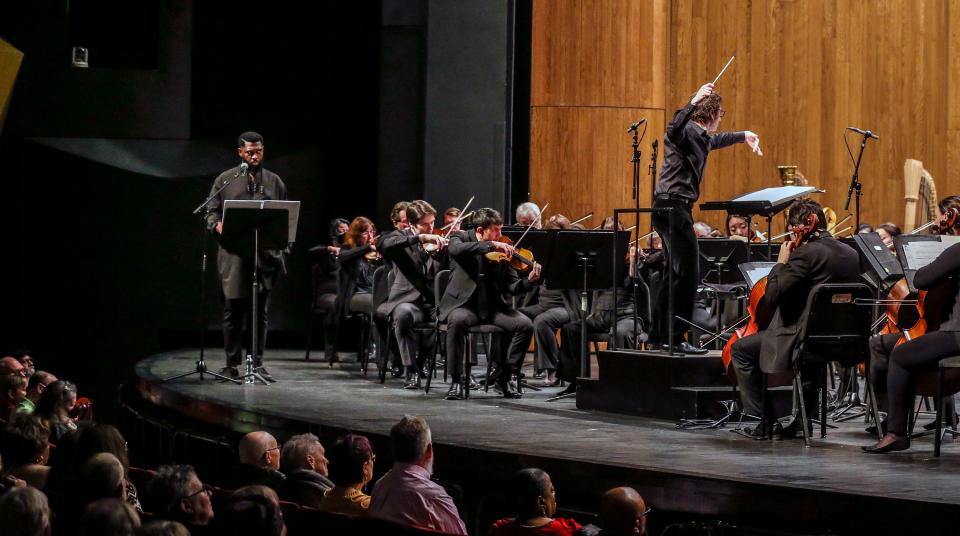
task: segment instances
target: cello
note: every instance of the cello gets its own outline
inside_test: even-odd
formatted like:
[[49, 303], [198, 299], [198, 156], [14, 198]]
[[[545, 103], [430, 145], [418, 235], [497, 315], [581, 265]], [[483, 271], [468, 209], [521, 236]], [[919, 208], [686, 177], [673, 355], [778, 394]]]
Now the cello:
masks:
[[[732, 360], [732, 347], [738, 340], [755, 334], [762, 330], [767, 328], [773, 316], [773, 311], [764, 299], [768, 279], [765, 275], [751, 288], [748, 307], [749, 320], [745, 326], [736, 330], [724, 346], [721, 356], [724, 369], [735, 383], [735, 377], [730, 368]], [[794, 251], [810, 238], [820, 236], [816, 229], [820, 218], [815, 214], [809, 214], [806, 223], [800, 225], [795, 234], [791, 251]]]

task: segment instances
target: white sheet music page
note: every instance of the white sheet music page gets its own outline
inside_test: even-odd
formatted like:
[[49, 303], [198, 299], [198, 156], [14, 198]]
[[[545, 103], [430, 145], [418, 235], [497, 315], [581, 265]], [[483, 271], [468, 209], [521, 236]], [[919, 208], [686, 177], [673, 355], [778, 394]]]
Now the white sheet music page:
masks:
[[952, 245], [960, 242], [960, 236], [941, 236], [939, 241], [918, 241], [905, 243], [903, 248], [905, 256], [906, 265], [906, 269], [915, 270], [919, 269], [931, 263], [945, 250]]
[[734, 199], [735, 202], [750, 202], [767, 201], [774, 202], [804, 195], [817, 191], [817, 187], [807, 186], [782, 186], [762, 189], [742, 196]]

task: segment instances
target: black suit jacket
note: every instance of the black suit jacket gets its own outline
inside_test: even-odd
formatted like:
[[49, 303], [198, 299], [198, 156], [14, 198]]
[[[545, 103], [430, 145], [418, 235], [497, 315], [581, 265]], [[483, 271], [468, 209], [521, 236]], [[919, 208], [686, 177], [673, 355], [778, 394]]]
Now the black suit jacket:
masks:
[[767, 278], [767, 287], [764, 297], [765, 305], [775, 312], [767, 329], [762, 332], [761, 370], [768, 373], [785, 371], [791, 368], [793, 351], [798, 341], [800, 327], [806, 320], [804, 311], [809, 293], [815, 285], [823, 283], [854, 283], [859, 281], [859, 255], [850, 247], [825, 233], [822, 237], [803, 244], [792, 253], [787, 263], [775, 265]]
[[444, 321], [452, 310], [467, 304], [479, 288], [480, 275], [484, 274], [484, 285], [493, 285], [488, 294], [492, 298], [489, 304], [490, 312], [497, 310], [509, 310], [513, 308], [511, 303], [506, 300], [505, 295], [518, 295], [526, 292], [532, 287], [527, 279], [518, 277], [517, 272], [506, 263], [495, 264], [489, 263], [483, 255], [494, 250], [493, 242], [478, 240], [474, 230], [450, 233], [448, 251], [451, 270], [450, 281], [440, 302], [439, 319]]
[[433, 256], [426, 255], [420, 247], [418, 236], [411, 231], [407, 232], [392, 233], [381, 241], [380, 252], [393, 266], [393, 280], [387, 300], [378, 307], [377, 313], [385, 317], [391, 314], [394, 308], [401, 303], [412, 303], [423, 297], [424, 303], [432, 307], [435, 302], [433, 284], [436, 273], [447, 268], [447, 250], [440, 251]]
[[286, 474], [286, 479], [279, 485], [278, 494], [281, 499], [313, 508], [318, 508], [324, 494], [335, 486], [328, 478], [310, 469], [297, 469]]

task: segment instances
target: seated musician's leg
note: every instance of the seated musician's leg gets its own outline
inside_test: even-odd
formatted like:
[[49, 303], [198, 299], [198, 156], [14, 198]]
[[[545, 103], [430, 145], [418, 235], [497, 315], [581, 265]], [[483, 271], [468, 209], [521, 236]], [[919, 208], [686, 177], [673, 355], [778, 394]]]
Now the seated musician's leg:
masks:
[[417, 348], [417, 337], [414, 328], [417, 316], [422, 316], [418, 307], [411, 303], [401, 303], [395, 307], [392, 313], [393, 323], [393, 328], [398, 344], [401, 361], [404, 367], [406, 382], [405, 387], [416, 387], [416, 380], [419, 374], [415, 369], [415, 364]]
[[528, 347], [533, 336], [533, 323], [529, 318], [517, 311], [508, 312], [498, 312], [493, 315], [490, 322], [508, 333], [503, 336], [510, 337], [510, 343], [506, 355], [499, 353], [498, 359], [506, 361], [499, 363], [502, 373], [498, 376], [497, 382], [505, 397], [519, 397], [518, 393], [513, 393], [509, 388], [510, 375], [520, 370]]
[[742, 410], [745, 414], [757, 417], [761, 416], [762, 386], [763, 373], [760, 368], [759, 364], [762, 342], [762, 335], [758, 333], [741, 339], [734, 343], [731, 349], [732, 363], [740, 389]]
[[571, 321], [570, 313], [563, 306], [549, 309], [538, 315], [533, 320], [533, 326], [537, 350], [537, 367], [547, 371], [547, 381], [551, 383], [555, 382], [556, 370], [559, 365], [559, 347], [556, 336], [556, 331]]
[[450, 312], [447, 317], [446, 364], [451, 373], [451, 387], [448, 396], [455, 395], [462, 379], [463, 369], [463, 360], [465, 352], [465, 338], [469, 327], [479, 324], [479, 318], [473, 311], [462, 306]]

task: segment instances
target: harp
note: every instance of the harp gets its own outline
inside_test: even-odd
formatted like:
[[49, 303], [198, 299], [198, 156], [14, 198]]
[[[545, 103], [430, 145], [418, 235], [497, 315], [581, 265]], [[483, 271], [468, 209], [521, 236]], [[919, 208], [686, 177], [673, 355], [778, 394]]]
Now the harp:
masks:
[[940, 215], [935, 181], [931, 174], [924, 169], [921, 160], [907, 159], [904, 166], [905, 206], [905, 214], [903, 232], [908, 233], [918, 226], [918, 221], [920, 225], [930, 221], [939, 219]]

